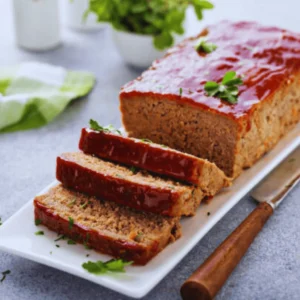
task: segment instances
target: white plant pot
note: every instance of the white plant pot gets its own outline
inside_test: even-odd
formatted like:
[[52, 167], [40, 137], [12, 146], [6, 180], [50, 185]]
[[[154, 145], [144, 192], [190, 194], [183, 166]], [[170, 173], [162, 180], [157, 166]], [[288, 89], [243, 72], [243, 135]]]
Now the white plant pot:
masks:
[[40, 51], [48, 50], [56, 47], [61, 43], [60, 32], [60, 25], [58, 4], [58, 0], [13, 0], [14, 14], [16, 41], [18, 45], [29, 50]]
[[97, 17], [96, 15], [92, 13], [88, 14], [87, 19], [83, 21], [83, 16], [89, 6], [89, 0], [64, 0], [64, 6], [63, 8], [67, 26], [71, 28], [71, 29], [83, 31], [93, 31], [105, 28], [108, 25], [105, 23], [101, 23], [97, 22]]
[[[153, 36], [149, 35], [144, 35], [127, 32], [112, 29], [112, 36], [116, 46], [120, 54], [126, 63], [135, 67], [140, 68], [146, 68], [150, 66], [154, 60], [161, 58], [165, 54], [166, 50], [162, 51], [157, 50], [154, 46], [153, 41]], [[184, 37], [180, 36], [176, 36], [175, 43], [178, 43]]]

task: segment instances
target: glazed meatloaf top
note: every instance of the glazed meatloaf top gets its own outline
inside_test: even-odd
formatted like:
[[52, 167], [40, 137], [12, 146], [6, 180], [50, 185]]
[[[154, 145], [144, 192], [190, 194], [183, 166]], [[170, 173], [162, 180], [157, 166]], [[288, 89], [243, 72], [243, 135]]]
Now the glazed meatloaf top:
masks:
[[[292, 32], [274, 27], [267, 27], [251, 22], [241, 22], [235, 23], [224, 21], [215, 25], [211, 25], [198, 36], [186, 40], [173, 48], [161, 59], [154, 62], [152, 67], [135, 80], [125, 85], [121, 91], [121, 96], [123, 100], [132, 98], [132, 96], [146, 95], [154, 97], [167, 98], [180, 103], [184, 102], [238, 119], [251, 114], [257, 103], [268, 98], [285, 82], [293, 81], [295, 73], [300, 72], [300, 35]], [[204, 89], [205, 83], [209, 81], [220, 82], [226, 72], [231, 70], [236, 71], [237, 75], [243, 78], [243, 85], [239, 87], [238, 103], [234, 105], [214, 97], [208, 97]], [[201, 37], [205, 37], [210, 42], [217, 46], [216, 50], [207, 54], [197, 52], [195, 46]]]
[[[115, 203], [91, 197], [63, 188], [60, 184], [45, 194], [36, 197], [34, 201], [35, 209], [35, 217], [39, 219], [43, 224], [51, 229], [75, 239], [79, 242], [83, 242], [99, 251], [116, 256], [122, 257], [133, 260], [137, 263], [144, 264], [169, 243], [180, 237], [181, 231], [178, 218], [171, 218], [153, 214], [140, 212], [121, 206]], [[69, 219], [73, 220], [70, 227]]]
[[159, 174], [168, 176], [175, 179], [197, 185], [208, 194], [213, 195], [221, 188], [229, 185], [229, 181], [223, 172], [212, 163], [208, 161], [173, 149], [165, 146], [154, 143], [148, 140], [130, 138], [111, 132], [97, 131], [87, 128], [83, 128], [79, 145], [79, 148], [86, 153], [98, 156], [99, 157], [154, 172]]

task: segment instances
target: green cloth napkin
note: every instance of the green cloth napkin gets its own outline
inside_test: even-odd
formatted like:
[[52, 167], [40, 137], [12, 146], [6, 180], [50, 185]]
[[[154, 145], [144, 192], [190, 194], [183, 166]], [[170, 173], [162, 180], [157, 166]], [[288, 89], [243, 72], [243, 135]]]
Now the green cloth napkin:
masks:
[[0, 132], [9, 132], [19, 130], [23, 130], [40, 127], [50, 122], [63, 111], [70, 101], [76, 98], [84, 96], [89, 93], [95, 82], [95, 78], [93, 74], [87, 72], [69, 71], [64, 68], [36, 62], [21, 63], [18, 67], [4, 68], [0, 68]]

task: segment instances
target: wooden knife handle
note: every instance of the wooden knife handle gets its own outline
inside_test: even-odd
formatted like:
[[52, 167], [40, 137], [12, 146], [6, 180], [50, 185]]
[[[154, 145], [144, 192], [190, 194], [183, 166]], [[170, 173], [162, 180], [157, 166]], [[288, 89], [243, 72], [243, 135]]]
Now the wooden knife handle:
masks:
[[184, 300], [204, 300], [213, 299], [239, 262], [253, 241], [273, 212], [273, 209], [269, 203], [260, 203], [257, 207], [230, 235], [186, 281], [181, 288], [181, 295]]

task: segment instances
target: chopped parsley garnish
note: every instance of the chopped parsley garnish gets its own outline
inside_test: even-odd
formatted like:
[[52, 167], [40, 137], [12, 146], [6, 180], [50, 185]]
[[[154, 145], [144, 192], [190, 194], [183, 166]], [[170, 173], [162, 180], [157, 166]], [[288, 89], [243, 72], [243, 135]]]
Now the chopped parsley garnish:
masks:
[[41, 224], [43, 222], [39, 219], [35, 219], [35, 225], [37, 226]]
[[2, 277], [0, 281], [1, 283], [5, 280], [7, 275], [11, 273], [11, 271], [9, 270], [5, 270], [7, 271], [1, 272], [2, 276]]
[[89, 202], [86, 202], [81, 205], [79, 206], [83, 209], [85, 209], [87, 207], [88, 203]]
[[179, 90], [179, 95], [182, 96], [183, 90], [181, 87]]
[[133, 166], [129, 169], [135, 174], [136, 172], [137, 174], [137, 168]]
[[135, 237], [134, 240], [138, 242], [140, 242], [142, 238], [143, 234], [144, 233], [139, 232]]
[[113, 259], [106, 262], [98, 261], [94, 262], [90, 261], [87, 262], [82, 264], [82, 267], [90, 273], [97, 275], [100, 275], [111, 272], [119, 272], [124, 273], [125, 271], [125, 266], [131, 265], [132, 263], [133, 262], [128, 262], [121, 259]]
[[34, 233], [36, 234], [34, 235], [44, 235], [44, 231], [38, 231]]
[[68, 239], [67, 244], [72, 245], [76, 245], [76, 242], [74, 240], [70, 239]]
[[102, 126], [98, 124], [98, 122], [92, 119], [90, 119], [90, 128], [93, 130], [101, 132], [118, 133], [120, 135], [122, 135], [122, 133], [111, 125], [109, 125], [105, 127]]
[[0, 227], [2, 224], [2, 220], [0, 216]]
[[151, 140], [147, 139], [139, 139], [142, 141], [146, 143], [153, 143]]
[[90, 250], [91, 248], [88, 244], [90, 238], [90, 234], [88, 232], [86, 235], [86, 238], [84, 242], [84, 246], [86, 250]]
[[217, 97], [228, 102], [232, 104], [234, 104], [238, 102], [238, 85], [242, 85], [243, 84], [243, 80], [239, 77], [236, 76], [236, 72], [232, 71], [228, 71], [224, 76], [221, 82], [221, 84], [217, 84], [219, 83], [213, 81], [209, 81], [205, 84], [204, 88], [208, 96]]
[[69, 217], [68, 220], [69, 218], [69, 229], [71, 230], [73, 228], [74, 222], [73, 218]]
[[59, 236], [55, 241], [54, 239], [55, 242], [61, 240], [65, 240], [66, 237], [64, 236], [66, 235], [63, 235]]
[[70, 207], [74, 205], [76, 201], [76, 198], [75, 198], [70, 202], [68, 204], [69, 208]]
[[207, 54], [212, 52], [216, 50], [217, 49], [217, 45], [216, 45], [212, 43], [207, 42], [205, 38], [200, 38], [200, 40], [199, 41], [195, 47], [196, 50], [199, 51], [207, 53]]

